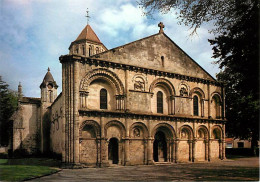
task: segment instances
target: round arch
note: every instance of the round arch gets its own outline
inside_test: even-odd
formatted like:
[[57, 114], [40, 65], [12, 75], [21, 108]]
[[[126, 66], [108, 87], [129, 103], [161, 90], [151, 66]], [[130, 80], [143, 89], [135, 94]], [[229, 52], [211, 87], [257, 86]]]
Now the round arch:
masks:
[[201, 99], [205, 99], [205, 94], [201, 88], [197, 87], [196, 87], [192, 89], [191, 90], [189, 95], [190, 95], [191, 98], [194, 93], [198, 93], [200, 95]]
[[122, 82], [117, 75], [113, 72], [107, 69], [101, 68], [97, 69], [95, 69], [89, 72], [81, 81], [80, 86], [80, 90], [84, 91], [88, 91], [88, 88], [93, 81], [98, 79], [102, 79], [106, 81], [113, 86], [116, 90], [116, 95], [124, 95], [124, 87]]
[[149, 90], [150, 93], [153, 93], [154, 88], [157, 86], [161, 86], [165, 88], [169, 93], [171, 95], [175, 95], [175, 91], [174, 87], [170, 81], [166, 79], [163, 78], [159, 78], [155, 80], [151, 83]]
[[100, 135], [101, 128], [100, 126], [96, 121], [92, 120], [88, 120], [84, 121], [80, 126], [79, 131], [79, 135], [81, 138], [82, 134], [82, 130], [83, 130], [85, 126], [89, 125], [93, 127], [94, 130], [97, 137], [101, 136]]
[[209, 132], [206, 126], [204, 125], [200, 125], [197, 129], [197, 138], [201, 138], [199, 137], [200, 135], [200, 130], [203, 131], [204, 137], [202, 138], [207, 139], [209, 138]]
[[219, 100], [221, 104], [222, 102], [221, 94], [217, 92], [213, 92], [211, 95], [211, 103], [214, 98], [220, 99]]
[[136, 127], [140, 128], [143, 132], [143, 136], [144, 138], [148, 137], [148, 128], [147, 127], [144, 123], [140, 122], [136, 122], [134, 123], [130, 126], [130, 130], [129, 134], [131, 138], [132, 136], [132, 132], [131, 131]]
[[188, 134], [188, 139], [193, 139], [194, 137], [194, 133], [192, 128], [188, 125], [185, 125], [181, 127], [179, 131], [179, 138], [184, 138], [182, 136], [182, 132], [185, 131], [186, 132], [187, 130]]
[[124, 125], [122, 124], [124, 123], [120, 123], [122, 122], [115, 120], [111, 120], [113, 121], [110, 121], [106, 124], [104, 128], [105, 132], [105, 136], [107, 139], [107, 131], [110, 126], [115, 126], [119, 128], [120, 130], [121, 137], [125, 137], [126, 130]]
[[151, 136], [154, 137], [157, 131], [162, 131], [165, 135], [167, 139], [169, 139], [176, 138], [176, 134], [174, 128], [170, 125], [167, 123], [162, 123], [158, 124], [154, 127], [152, 131]]
[[[219, 125], [214, 125], [211, 129], [211, 137], [213, 137], [216, 139], [222, 139], [224, 135], [224, 132], [221, 126]], [[218, 135], [216, 136], [214, 137], [214, 135]]]

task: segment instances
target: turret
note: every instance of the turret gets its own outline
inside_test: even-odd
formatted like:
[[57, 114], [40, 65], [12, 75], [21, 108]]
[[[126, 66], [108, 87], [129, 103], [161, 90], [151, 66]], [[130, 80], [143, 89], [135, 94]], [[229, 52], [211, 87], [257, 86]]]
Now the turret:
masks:
[[19, 82], [18, 89], [18, 100], [21, 100], [23, 96], [22, 91], [22, 87], [21, 82]]
[[89, 57], [96, 54], [106, 51], [107, 49], [99, 39], [98, 37], [89, 24], [86, 24], [88, 25], [84, 28], [75, 41], [72, 42], [69, 48], [69, 54], [74, 54], [82, 56]]
[[48, 71], [45, 76], [40, 86], [41, 90], [41, 102], [50, 103], [54, 102], [54, 101], [57, 97], [57, 90], [58, 86], [54, 80], [52, 74], [51, 75], [50, 70], [48, 67]]

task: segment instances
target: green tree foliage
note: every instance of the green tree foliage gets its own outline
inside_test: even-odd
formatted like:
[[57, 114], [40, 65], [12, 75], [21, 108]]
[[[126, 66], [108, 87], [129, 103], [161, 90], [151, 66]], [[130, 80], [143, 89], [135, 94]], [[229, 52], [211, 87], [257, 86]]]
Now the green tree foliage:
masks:
[[228, 121], [226, 125], [227, 135], [244, 138], [252, 138], [252, 147], [256, 146], [256, 140], [259, 139], [259, 0], [199, 0], [140, 0], [139, 4], [143, 7], [148, 15], [158, 11], [166, 13], [173, 9], [177, 12], [178, 16], [179, 22], [190, 27], [195, 32], [204, 22], [214, 26], [209, 31], [216, 35], [215, 39], [209, 41], [213, 47], [213, 57], [217, 59], [216, 63], [220, 66], [221, 72], [217, 75], [217, 79], [225, 83], [226, 97], [226, 116]]
[[0, 77], [0, 138], [0, 145], [8, 145], [9, 131], [10, 124], [9, 119], [17, 108], [18, 99], [16, 94], [8, 89], [8, 84], [5, 83], [7, 82], [2, 81], [1, 76]]
[[228, 27], [232, 26], [234, 22], [238, 22], [241, 17], [240, 14], [237, 14], [237, 5], [243, 3], [251, 5], [253, 1], [247, 0], [248, 1], [242, 0], [214, 0], [216, 1], [208, 0], [140, 0], [139, 5], [145, 9], [145, 14], [151, 15], [157, 11], [163, 13], [167, 13], [173, 9], [177, 12], [177, 18], [179, 19], [179, 23], [188, 26], [193, 29], [193, 33], [204, 23], [211, 23], [213, 26], [210, 32], [217, 33], [222, 33], [228, 29]]
[[227, 32], [225, 32], [214, 39], [209, 41], [213, 47], [214, 53], [213, 57], [218, 59], [217, 62], [222, 70], [217, 76], [217, 79], [225, 83], [226, 89], [226, 96], [227, 114], [226, 116], [229, 121], [227, 123], [227, 131], [229, 135], [242, 138], [252, 138], [252, 142], [255, 147], [257, 141], [259, 137], [259, 28], [258, 24], [259, 12], [259, 2], [254, 0], [254, 3], [249, 5], [244, 3], [237, 4], [237, 8], [236, 13], [240, 15], [240, 20], [230, 27]]

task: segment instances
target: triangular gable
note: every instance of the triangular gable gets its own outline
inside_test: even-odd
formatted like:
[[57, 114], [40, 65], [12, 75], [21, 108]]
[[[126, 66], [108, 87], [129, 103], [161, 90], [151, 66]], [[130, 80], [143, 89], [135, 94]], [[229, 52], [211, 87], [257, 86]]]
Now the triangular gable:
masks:
[[[110, 61], [137, 66], [158, 70], [179, 74], [194, 77], [216, 81], [216, 80], [185, 52], [164, 33], [159, 33], [130, 43], [111, 49], [100, 54], [98, 54], [98, 57], [105, 60]], [[162, 58], [164, 61], [163, 66], [162, 64]]]

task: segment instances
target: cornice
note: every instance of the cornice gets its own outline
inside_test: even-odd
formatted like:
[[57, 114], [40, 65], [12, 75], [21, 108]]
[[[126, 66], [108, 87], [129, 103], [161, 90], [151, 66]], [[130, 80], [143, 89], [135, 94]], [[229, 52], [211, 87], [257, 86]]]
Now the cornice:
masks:
[[132, 71], [147, 74], [158, 76], [160, 76], [182, 80], [193, 82], [206, 84], [218, 86], [222, 86], [223, 85], [219, 82], [213, 81], [206, 79], [195, 77], [180, 74], [163, 71], [154, 69], [147, 68], [131, 65], [113, 62], [112, 61], [108, 61], [97, 58], [92, 58], [82, 57], [78, 55], [65, 55], [60, 57], [59, 59], [61, 63], [73, 61], [77, 61], [83, 64], [93, 65], [107, 68], [120, 69]]
[[172, 115], [163, 115], [153, 114], [137, 113], [122, 111], [106, 111], [102, 110], [100, 111], [96, 110], [80, 109], [79, 110], [79, 115], [82, 116], [86, 116], [90, 117], [91, 116], [98, 117], [102, 116], [103, 117], [122, 118], [138, 119], [147, 120], [159, 120], [175, 122], [183, 122], [202, 123], [206, 123], [225, 124], [226, 122], [226, 120], [216, 119], [218, 120], [203, 118], [199, 118], [183, 117]]

